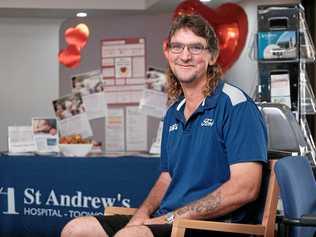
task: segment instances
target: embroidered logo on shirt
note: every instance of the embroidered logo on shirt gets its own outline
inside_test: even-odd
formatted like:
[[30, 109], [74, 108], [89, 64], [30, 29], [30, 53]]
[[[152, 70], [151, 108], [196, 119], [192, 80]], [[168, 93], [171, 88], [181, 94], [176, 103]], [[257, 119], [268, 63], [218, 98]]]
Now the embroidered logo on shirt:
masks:
[[214, 120], [211, 118], [205, 118], [201, 124], [201, 127], [206, 126], [210, 126], [210, 127], [214, 124]]
[[178, 123], [174, 124], [170, 126], [169, 127], [169, 132], [170, 132], [174, 131], [178, 129], [178, 124], [176, 124]]

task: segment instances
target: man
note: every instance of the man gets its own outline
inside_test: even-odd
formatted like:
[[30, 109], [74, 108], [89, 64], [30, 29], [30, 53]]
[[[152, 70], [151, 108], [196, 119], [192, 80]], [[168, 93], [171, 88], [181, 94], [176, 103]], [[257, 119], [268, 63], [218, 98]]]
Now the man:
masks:
[[[161, 153], [161, 174], [146, 199], [133, 217], [119, 216], [110, 217], [98, 216], [96, 221], [96, 217], [84, 217], [73, 220], [63, 230], [62, 237], [83, 236], [147, 237], [158, 236], [170, 236], [173, 220], [177, 218], [204, 219], [216, 219], [235, 222], [249, 222], [253, 220], [254, 201], [257, 197], [260, 189], [262, 170], [262, 164], [266, 162], [266, 149], [267, 143], [265, 126], [261, 115], [253, 101], [242, 91], [220, 80], [220, 69], [216, 62], [219, 51], [218, 41], [212, 28], [199, 16], [179, 16], [173, 23], [168, 38], [168, 42], [164, 44], [164, 53], [169, 63], [168, 80], [168, 91], [169, 99], [174, 102], [167, 112], [164, 121], [163, 135]], [[190, 231], [185, 236], [203, 236], [207, 232]]]

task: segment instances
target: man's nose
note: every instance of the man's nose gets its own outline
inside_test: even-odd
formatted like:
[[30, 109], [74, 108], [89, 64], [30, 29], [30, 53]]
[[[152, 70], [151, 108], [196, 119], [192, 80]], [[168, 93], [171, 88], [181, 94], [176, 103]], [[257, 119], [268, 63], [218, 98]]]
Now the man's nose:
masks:
[[189, 50], [188, 47], [184, 47], [183, 51], [181, 52], [180, 57], [183, 61], [187, 61], [191, 59], [192, 57], [192, 55]]

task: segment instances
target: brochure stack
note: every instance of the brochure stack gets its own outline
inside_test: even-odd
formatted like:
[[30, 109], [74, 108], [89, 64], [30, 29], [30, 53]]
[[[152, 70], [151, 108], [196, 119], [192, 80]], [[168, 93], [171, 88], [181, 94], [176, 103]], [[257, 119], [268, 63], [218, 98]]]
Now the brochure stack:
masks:
[[301, 4], [288, 4], [286, 5], [264, 5], [258, 6], [257, 13], [258, 24], [257, 45], [257, 54], [259, 78], [258, 92], [258, 96], [257, 100], [261, 102], [269, 102], [283, 104], [289, 107], [300, 125], [305, 137], [307, 145], [306, 147], [300, 147], [299, 152], [303, 155], [308, 155], [316, 165], [316, 149], [306, 118], [306, 114], [316, 114], [316, 108], [315, 97], [306, 70], [306, 64], [315, 61], [315, 51], [306, 22], [304, 10]]

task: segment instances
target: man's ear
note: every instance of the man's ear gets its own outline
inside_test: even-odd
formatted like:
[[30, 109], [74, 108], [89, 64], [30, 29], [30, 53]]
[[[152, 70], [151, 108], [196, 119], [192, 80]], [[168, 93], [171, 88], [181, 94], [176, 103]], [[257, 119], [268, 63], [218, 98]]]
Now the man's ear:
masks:
[[216, 62], [218, 58], [219, 54], [218, 53], [215, 55], [211, 55], [210, 59], [209, 60], [209, 65], [214, 65]]
[[162, 44], [164, 55], [168, 61], [169, 55], [168, 41], [166, 38], [163, 42], [163, 46]]

